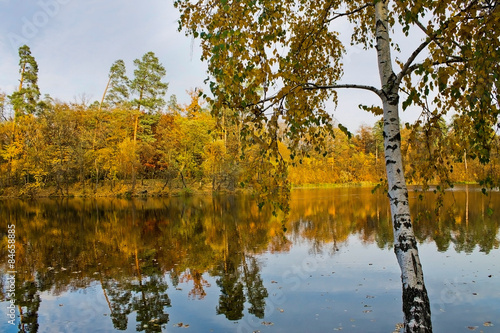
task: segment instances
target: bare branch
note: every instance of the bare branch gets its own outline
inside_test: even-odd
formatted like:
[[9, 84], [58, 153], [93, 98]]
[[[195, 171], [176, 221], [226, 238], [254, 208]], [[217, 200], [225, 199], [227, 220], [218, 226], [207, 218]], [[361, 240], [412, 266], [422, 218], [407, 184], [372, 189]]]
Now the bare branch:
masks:
[[357, 13], [361, 11], [370, 6], [373, 6], [373, 3], [368, 3], [356, 9], [349, 12], [338, 13], [334, 12], [332, 13], [334, 16], [325, 22], [329, 23], [341, 17], [345, 16], [349, 16]]
[[[452, 64], [465, 62], [465, 59], [458, 57], [454, 57], [453, 59], [449, 59], [441, 62], [435, 62], [431, 65], [433, 66], [448, 65], [452, 65]], [[407, 68], [405, 75], [408, 74], [412, 73], [415, 70], [422, 65], [422, 63], [418, 63], [412, 65]], [[399, 80], [399, 75], [398, 78]]]
[[397, 76], [397, 80], [396, 83], [398, 86], [401, 82], [403, 77], [407, 74], [411, 73], [415, 68], [411, 68], [414, 66], [410, 66], [416, 58], [420, 53], [422, 51], [431, 43], [432, 39], [428, 38], [427, 40], [420, 44], [418, 48], [412, 53], [404, 65], [401, 71]]
[[372, 86], [353, 84], [341, 84], [331, 85], [321, 86], [311, 83], [307, 83], [302, 85], [303, 89], [305, 90], [326, 89], [357, 89], [366, 90], [374, 92], [378, 96], [382, 98], [383, 96], [383, 92], [379, 89], [376, 88]]

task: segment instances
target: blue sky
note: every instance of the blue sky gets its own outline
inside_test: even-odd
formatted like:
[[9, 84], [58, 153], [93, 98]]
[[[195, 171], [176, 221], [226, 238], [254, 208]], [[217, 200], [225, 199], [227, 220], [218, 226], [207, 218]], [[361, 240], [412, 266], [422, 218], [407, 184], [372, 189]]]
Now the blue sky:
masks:
[[[107, 81], [110, 65], [119, 58], [125, 61], [129, 77], [134, 72], [133, 60], [142, 57], [146, 52], [153, 51], [167, 70], [165, 81], [169, 83], [167, 98], [174, 93], [181, 104], [188, 103], [186, 90], [198, 87], [208, 90], [203, 81], [207, 76], [205, 64], [200, 61], [199, 40], [193, 40], [177, 30], [179, 13], [173, 6], [173, 0], [0, 0], [0, 90], [10, 95], [15, 89], [19, 81], [18, 47], [27, 43], [39, 66], [39, 85], [42, 93], [64, 101], [81, 101], [83, 95], [89, 101], [100, 100]], [[359, 104], [377, 104], [378, 100], [373, 93], [360, 91], [340, 91], [337, 110], [331, 107], [332, 113], [336, 120], [354, 131], [362, 124], [372, 125], [378, 118], [358, 109]], [[374, 51], [365, 52], [359, 48], [353, 48], [345, 60], [346, 64], [344, 82], [379, 85]], [[402, 114], [402, 121], [414, 120], [415, 114]], [[349, 27], [339, 24], [338, 30], [348, 32]], [[346, 40], [348, 45], [350, 36]]]
[[29, 46], [39, 66], [39, 84], [42, 94], [49, 93], [52, 97], [67, 101], [73, 101], [80, 98], [84, 94], [92, 100], [99, 100], [107, 83], [107, 77], [111, 64], [118, 59], [123, 59], [127, 66], [127, 72], [131, 77], [134, 69], [133, 61], [149, 51], [154, 51], [168, 72], [165, 81], [170, 83], [167, 95], [176, 94], [180, 102], [187, 102], [187, 89], [203, 86], [203, 80], [207, 77], [205, 65], [200, 61], [200, 51], [189, 37], [177, 31], [177, 23], [178, 13], [169, 0], [108, 0], [104, 1], [88, 0], [0, 0], [0, 89], [10, 94], [15, 88], [19, 79], [18, 54], [18, 47], [25, 43]]

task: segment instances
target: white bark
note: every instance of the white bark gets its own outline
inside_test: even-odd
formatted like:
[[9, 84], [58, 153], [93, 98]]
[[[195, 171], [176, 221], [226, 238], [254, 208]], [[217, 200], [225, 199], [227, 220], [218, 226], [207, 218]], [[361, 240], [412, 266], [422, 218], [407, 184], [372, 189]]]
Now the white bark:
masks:
[[406, 182], [404, 177], [401, 150], [401, 138], [399, 124], [399, 84], [396, 76], [393, 71], [390, 47], [387, 0], [382, 0], [375, 3], [377, 51], [380, 79], [382, 86], [382, 98], [384, 114], [384, 145], [388, 188], [394, 235], [394, 249], [401, 271], [401, 276], [403, 288], [403, 309], [405, 325], [405, 332], [432, 332], [430, 306], [426, 289], [424, 284], [423, 273], [418, 253], [417, 244], [414, 234], [411, 220]]

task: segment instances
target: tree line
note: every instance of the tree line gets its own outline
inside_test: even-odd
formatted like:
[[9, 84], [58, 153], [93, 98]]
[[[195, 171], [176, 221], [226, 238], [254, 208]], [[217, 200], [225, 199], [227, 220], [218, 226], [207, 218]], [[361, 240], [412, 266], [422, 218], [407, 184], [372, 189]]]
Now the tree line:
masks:
[[[111, 65], [107, 86], [100, 101], [67, 103], [41, 96], [37, 81], [38, 66], [28, 47], [24, 46], [19, 49], [21, 75], [19, 89], [8, 96], [4, 93], [0, 93], [0, 107], [2, 119], [0, 126], [0, 190], [3, 195], [18, 196], [57, 195], [135, 195], [140, 194], [167, 195], [180, 192], [207, 191], [234, 191], [240, 189], [250, 189], [261, 192], [277, 186], [276, 173], [277, 163], [267, 157], [261, 143], [256, 140], [267, 129], [245, 125], [242, 111], [226, 108], [214, 112], [203, 100], [201, 90], [189, 90], [190, 104], [180, 105], [173, 94], [167, 102], [164, 98], [169, 84], [162, 82], [167, 72], [152, 51], [135, 61], [134, 79], [127, 78], [124, 61], [119, 60]], [[317, 145], [309, 138], [297, 143], [290, 140], [285, 133], [291, 128], [280, 121], [278, 125], [278, 148], [288, 167], [282, 175], [292, 186], [356, 183], [380, 183], [385, 181], [385, 168], [382, 120], [371, 126], [363, 125], [352, 134], [341, 126], [317, 126], [321, 145]], [[405, 173], [410, 182], [416, 184], [439, 182], [487, 182], [491, 185], [496, 183], [499, 158], [498, 150], [492, 149], [489, 163], [484, 165], [473, 154], [474, 149], [468, 144], [462, 118], [456, 116], [448, 125], [443, 121], [421, 122], [401, 128], [403, 157], [407, 161]], [[498, 148], [498, 136], [490, 137], [490, 144]], [[437, 175], [429, 179], [429, 173]]]

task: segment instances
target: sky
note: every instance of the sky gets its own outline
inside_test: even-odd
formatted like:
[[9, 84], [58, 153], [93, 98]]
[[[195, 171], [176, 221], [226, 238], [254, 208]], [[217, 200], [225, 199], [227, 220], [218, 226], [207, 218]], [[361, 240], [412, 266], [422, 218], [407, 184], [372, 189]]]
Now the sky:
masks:
[[[18, 48], [24, 44], [28, 45], [39, 66], [39, 85], [42, 95], [48, 94], [52, 97], [67, 102], [75, 102], [100, 100], [106, 86], [110, 66], [118, 59], [124, 59], [129, 77], [133, 76], [133, 60], [141, 58], [146, 52], [153, 51], [168, 72], [164, 80], [169, 83], [166, 99], [175, 94], [180, 104], [187, 104], [189, 100], [187, 89], [201, 88], [208, 92], [208, 88], [203, 82], [207, 77], [207, 65], [200, 60], [201, 53], [198, 40], [194, 40], [178, 30], [179, 12], [174, 8], [172, 0], [0, 0], [0, 91], [10, 94], [17, 88], [19, 80]], [[362, 124], [372, 126], [378, 118], [358, 108], [359, 104], [381, 104], [372, 92], [345, 90], [339, 92], [339, 106], [329, 106], [335, 120], [354, 131]], [[379, 85], [375, 55], [373, 51], [367, 53], [360, 48], [354, 46], [345, 59], [345, 75], [342, 82]], [[411, 112], [400, 116], [403, 122], [410, 121], [417, 116]], [[347, 31], [349, 27], [340, 25], [338, 29]]]

